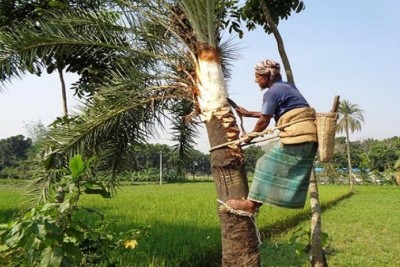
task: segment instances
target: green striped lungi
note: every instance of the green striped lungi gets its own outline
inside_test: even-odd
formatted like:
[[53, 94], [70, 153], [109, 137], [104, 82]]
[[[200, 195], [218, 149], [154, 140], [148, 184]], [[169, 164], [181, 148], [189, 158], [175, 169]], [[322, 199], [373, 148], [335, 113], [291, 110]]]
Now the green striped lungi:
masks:
[[283, 145], [279, 142], [275, 142], [277, 143], [267, 151], [257, 162], [253, 180], [249, 194], [248, 199], [262, 203], [266, 203], [281, 207], [290, 208], [303, 208], [306, 200], [309, 183], [309, 179], [318, 145], [316, 142], [308, 142], [299, 144], [287, 145]]

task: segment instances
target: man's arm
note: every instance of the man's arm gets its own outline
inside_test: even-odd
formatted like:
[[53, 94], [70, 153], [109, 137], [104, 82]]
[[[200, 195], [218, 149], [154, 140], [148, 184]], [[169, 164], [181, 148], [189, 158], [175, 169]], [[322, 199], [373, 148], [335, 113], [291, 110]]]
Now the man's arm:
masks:
[[[259, 119], [258, 120], [252, 132], [252, 133], [257, 132], [261, 132], [265, 130], [268, 126], [272, 117], [272, 115], [265, 115], [260, 113]], [[255, 137], [250, 137], [246, 135], [243, 135], [244, 138], [243, 142], [248, 143], [250, 143], [252, 139], [257, 138]]]
[[261, 114], [260, 112], [250, 111], [249, 111], [246, 109], [242, 107], [238, 106], [235, 110], [241, 115], [244, 117], [246, 117], [259, 118]]
[[261, 132], [265, 130], [268, 126], [272, 117], [272, 115], [265, 115], [260, 113], [258, 121], [257, 121], [255, 126], [253, 130], [253, 132]]

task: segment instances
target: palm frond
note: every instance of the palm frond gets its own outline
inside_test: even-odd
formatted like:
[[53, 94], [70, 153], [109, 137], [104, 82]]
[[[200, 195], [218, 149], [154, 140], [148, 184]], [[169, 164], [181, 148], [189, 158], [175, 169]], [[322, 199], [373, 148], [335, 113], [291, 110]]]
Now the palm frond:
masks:
[[239, 54], [239, 50], [240, 50], [237, 43], [235, 43], [233, 39], [231, 38], [230, 38], [220, 44], [219, 46], [219, 50], [221, 54], [221, 64], [225, 79], [230, 79], [231, 77], [231, 72], [232, 66], [231, 62], [236, 60], [240, 58]]
[[337, 132], [341, 133], [342, 132], [346, 130], [347, 127], [351, 132], [353, 132], [361, 130], [362, 126], [361, 125], [364, 121], [364, 112], [357, 104], [353, 104], [351, 103], [347, 100], [341, 100], [338, 111], [340, 116], [338, 121], [337, 128]]
[[[138, 28], [128, 27], [121, 22], [117, 13], [97, 13], [85, 11], [73, 12], [46, 16], [46, 20], [40, 21], [40, 29], [26, 25], [22, 25], [11, 30], [0, 32], [0, 64], [1, 82], [8, 81], [14, 78], [20, 78], [27, 72], [40, 74], [41, 70], [46, 67], [47, 59], [56, 54], [71, 55], [76, 55], [82, 58], [90, 58], [97, 53], [103, 52], [104, 59], [117, 55], [121, 58], [151, 58], [155, 60], [173, 63], [176, 53], [169, 49], [163, 38], [148, 31], [143, 27]], [[121, 66], [127, 63], [126, 59], [119, 65]], [[115, 64], [115, 68], [120, 67]]]
[[[195, 125], [184, 125], [180, 119], [190, 106], [193, 87], [195, 83], [194, 71], [196, 67], [195, 51], [183, 36], [170, 24], [174, 16], [173, 7], [170, 1], [133, 1], [121, 0], [122, 5], [116, 9], [118, 13], [105, 15], [87, 12], [59, 14], [47, 21], [41, 21], [40, 30], [29, 27], [21, 27], [7, 33], [1, 33], [0, 71], [6, 75], [0, 79], [3, 81], [22, 76], [26, 71], [41, 71], [46, 65], [45, 59], [58, 53], [65, 55], [82, 55], [89, 58], [100, 52], [107, 57], [116, 57], [112, 67], [108, 72], [108, 79], [98, 88], [95, 95], [78, 112], [63, 123], [55, 123], [49, 132], [38, 164], [46, 168], [37, 173], [36, 187], [41, 190], [42, 199], [46, 199], [47, 189], [58, 178], [56, 170], [65, 167], [69, 158], [78, 153], [87, 158], [96, 155], [96, 168], [112, 190], [117, 185], [119, 170], [129, 152], [129, 147], [142, 144], [157, 134], [157, 127], [162, 127], [164, 119], [168, 119], [169, 114], [174, 114], [175, 130], [179, 133], [176, 137], [180, 144], [178, 148], [183, 158], [191, 150], [195, 133]], [[201, 38], [195, 41], [205, 41], [216, 48], [218, 30], [214, 24], [218, 14], [215, 5], [216, 1], [177, 1], [190, 10], [196, 21], [191, 21], [190, 27], [201, 32]], [[227, 49], [224, 57], [228, 60], [233, 54]], [[230, 46], [221, 46], [221, 50]], [[184, 24], [183, 18], [179, 23]]]
[[218, 12], [216, 3], [218, 2], [215, 0], [193, 1], [191, 0], [180, 0], [178, 2], [188, 17], [199, 41], [205, 43], [206, 43], [212, 47], [217, 47], [217, 38], [220, 25], [218, 22], [219, 20], [217, 16]]
[[[39, 74], [46, 65], [46, 60], [52, 55], [56, 53], [77, 54], [85, 55], [89, 56], [98, 51], [107, 48], [110, 54], [114, 54], [127, 46], [126, 41], [120, 37], [123, 29], [115, 26], [116, 18], [105, 14], [106, 13], [83, 12], [71, 14], [67, 13], [52, 17], [47, 16], [46, 20], [40, 21], [40, 27], [33, 27], [27, 23], [6, 31], [0, 31], [0, 64], [1, 82], [9, 81], [13, 78], [20, 78], [27, 72]], [[106, 26], [111, 27], [115, 27], [115, 34], [111, 34], [105, 30]]]
[[[39, 164], [47, 163], [46, 167], [48, 170], [61, 168], [65, 165], [69, 158], [76, 154], [80, 154], [87, 158], [96, 155], [96, 167], [101, 173], [101, 179], [105, 180], [110, 189], [114, 190], [118, 180], [118, 171], [123, 164], [131, 146], [143, 144], [147, 140], [157, 135], [157, 127], [162, 123], [168, 109], [175, 100], [185, 96], [177, 90], [156, 87], [153, 89], [133, 90], [125, 88], [117, 88], [100, 91], [95, 97], [82, 108], [80, 115], [70, 119], [69, 123], [56, 124], [48, 131], [48, 137], [44, 142], [44, 149]], [[58, 178], [40, 172], [35, 184], [35, 188], [41, 188], [42, 192], [41, 197], [45, 196], [47, 191], [46, 187]]]

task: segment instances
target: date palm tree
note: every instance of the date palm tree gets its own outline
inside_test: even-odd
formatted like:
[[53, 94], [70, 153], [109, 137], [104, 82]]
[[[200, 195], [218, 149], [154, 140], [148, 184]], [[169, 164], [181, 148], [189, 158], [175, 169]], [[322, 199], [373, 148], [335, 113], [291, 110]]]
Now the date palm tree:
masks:
[[[44, 167], [38, 172], [42, 198], [46, 199], [47, 189], [58, 178], [56, 169], [64, 166], [72, 155], [79, 153], [87, 157], [96, 155], [96, 167], [104, 182], [111, 189], [117, 185], [119, 168], [123, 163], [130, 146], [144, 143], [149, 138], [157, 135], [157, 129], [171, 118], [170, 114], [177, 111], [184, 101], [191, 101], [194, 113], [198, 114], [206, 127], [211, 148], [239, 138], [240, 131], [227, 100], [228, 93], [225, 79], [229, 73], [225, 64], [229, 58], [220, 35], [227, 13], [228, 0], [205, 0], [201, 1], [185, 0], [174, 1], [152, 0], [136, 1], [120, 0], [111, 13], [98, 13], [83, 11], [56, 14], [41, 22], [40, 32], [32, 28], [22, 26], [9, 33], [0, 32], [0, 68], [3, 81], [20, 76], [30, 68], [42, 68], [45, 63], [37, 59], [54, 52], [77, 53], [87, 56], [106, 47], [110, 57], [117, 55], [110, 77], [97, 91], [96, 95], [81, 108], [80, 113], [61, 122], [55, 122], [40, 156], [40, 166]], [[256, 229], [251, 219], [219, 211], [222, 245], [222, 266], [260, 266]], [[248, 192], [248, 183], [244, 166], [243, 151], [237, 144], [211, 151], [211, 167], [217, 190], [217, 197], [222, 200], [246, 197]]]
[[341, 100], [338, 111], [339, 113], [339, 118], [337, 126], [337, 132], [340, 133], [345, 132], [346, 136], [346, 146], [348, 162], [349, 175], [349, 179], [350, 187], [353, 192], [354, 188], [354, 181], [352, 173], [352, 168], [350, 152], [350, 140], [349, 138], [350, 132], [353, 133], [361, 130], [361, 125], [364, 121], [364, 115], [363, 117], [364, 112], [357, 104], [353, 104], [346, 100]]

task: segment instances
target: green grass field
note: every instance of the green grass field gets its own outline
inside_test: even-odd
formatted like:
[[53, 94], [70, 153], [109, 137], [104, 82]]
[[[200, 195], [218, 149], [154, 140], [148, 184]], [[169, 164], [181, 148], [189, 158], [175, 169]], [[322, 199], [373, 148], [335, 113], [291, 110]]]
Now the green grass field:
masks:
[[[112, 227], [117, 232], [145, 228], [147, 234], [140, 238], [138, 247], [121, 254], [109, 254], [122, 266], [218, 266], [220, 259], [220, 241], [219, 224], [216, 208], [216, 196], [214, 183], [197, 183], [123, 186], [114, 199], [104, 199], [94, 196], [86, 195], [82, 198], [81, 205], [97, 209], [105, 215], [107, 220], [113, 221]], [[392, 187], [358, 187], [355, 195], [349, 197], [347, 186], [325, 186], [320, 186], [321, 203], [326, 207], [323, 216], [323, 231], [327, 232], [331, 240], [331, 246], [336, 252], [336, 256], [329, 256], [328, 260], [331, 266], [397, 266], [396, 262], [400, 262], [400, 231], [396, 231], [395, 222], [400, 221], [400, 211], [397, 206], [400, 195], [400, 188]], [[261, 248], [263, 266], [308, 266], [307, 259], [297, 255], [289, 241], [292, 232], [285, 232], [289, 228], [296, 229], [300, 226], [309, 229], [310, 213], [308, 208], [301, 210], [291, 210], [266, 206], [262, 206], [257, 222], [264, 238], [264, 243]], [[12, 214], [22, 207], [23, 185], [14, 186], [3, 182], [0, 186], [0, 223], [4, 223], [11, 218]]]
[[[329, 246], [332, 253], [326, 257], [330, 266], [351, 266], [380, 267], [399, 266], [400, 258], [400, 233], [399, 229], [400, 213], [398, 206], [400, 203], [400, 188], [392, 186], [358, 186], [355, 193], [351, 198], [345, 199], [323, 212], [322, 217], [322, 230], [328, 234], [329, 238]], [[263, 266], [310, 266], [304, 256], [295, 255], [295, 245], [290, 243], [290, 239], [293, 235], [293, 231], [300, 228], [309, 229], [309, 221], [305, 221], [284, 234], [272, 237], [264, 246], [262, 250]]]

